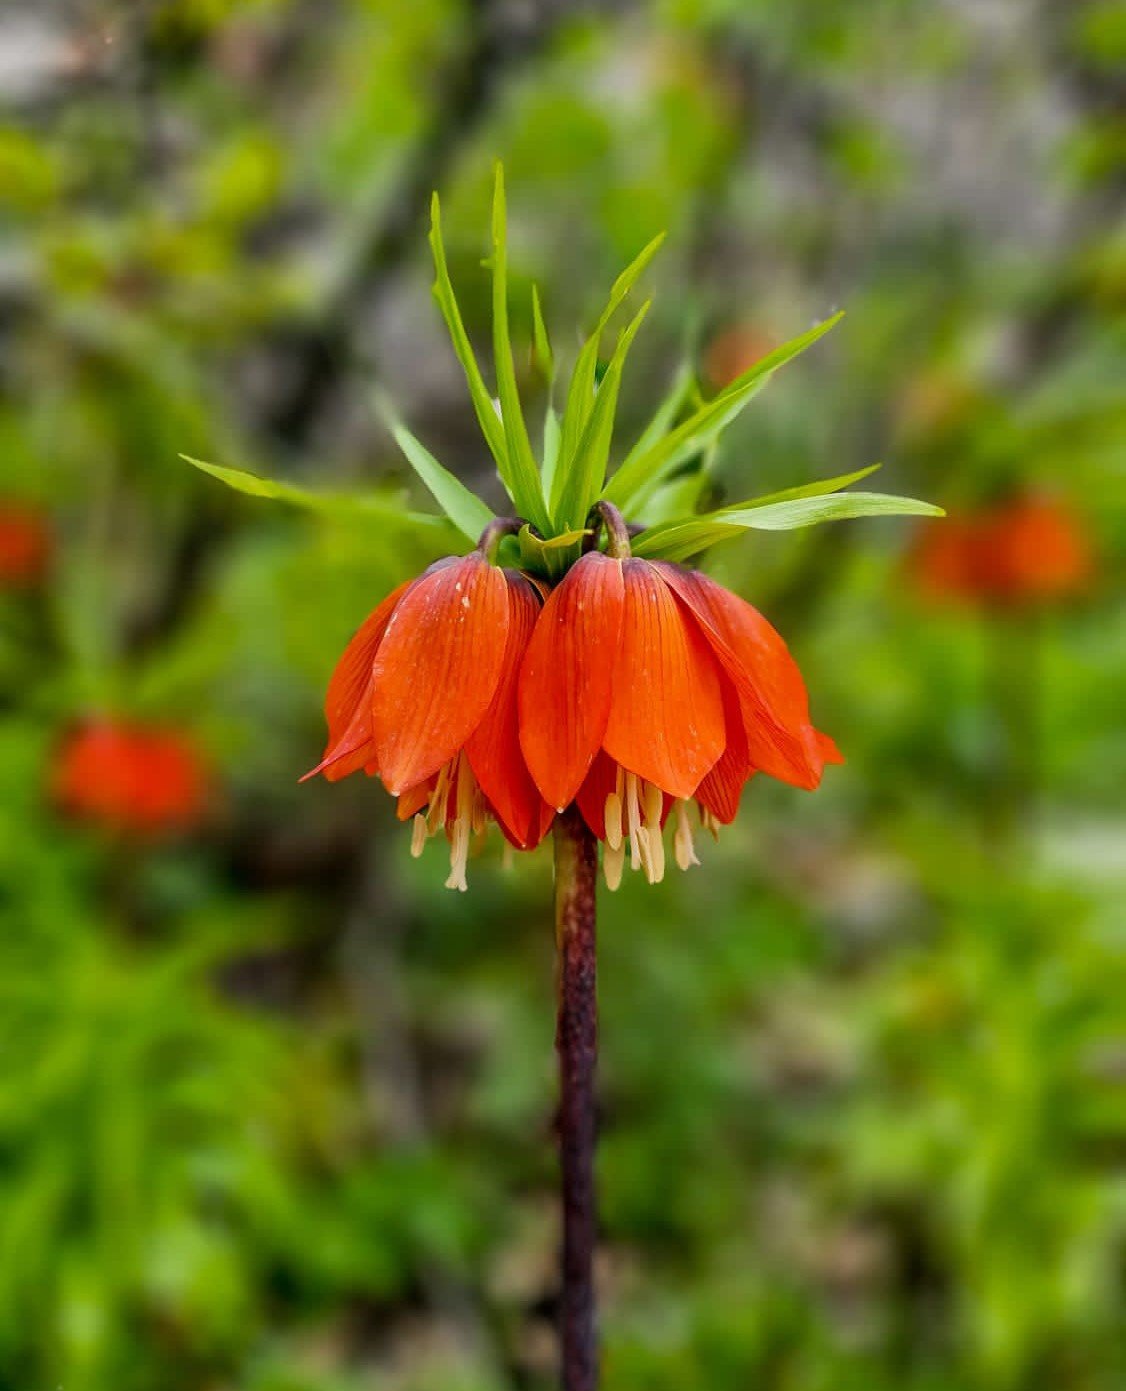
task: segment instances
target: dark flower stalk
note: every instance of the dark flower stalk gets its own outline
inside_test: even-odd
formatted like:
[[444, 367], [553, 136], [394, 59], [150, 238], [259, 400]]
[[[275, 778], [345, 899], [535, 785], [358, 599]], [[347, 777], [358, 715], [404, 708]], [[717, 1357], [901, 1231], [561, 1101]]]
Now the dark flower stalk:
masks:
[[561, 1385], [564, 1391], [595, 1391], [599, 1378], [595, 1316], [594, 1261], [597, 1233], [594, 1157], [597, 1130], [595, 1091], [597, 1048], [596, 950], [596, 903], [597, 843], [574, 804], [554, 822], [555, 915], [558, 962], [558, 1007], [556, 1040], [560, 1081], [558, 1123], [563, 1221], [561, 1301], [560, 1305]]

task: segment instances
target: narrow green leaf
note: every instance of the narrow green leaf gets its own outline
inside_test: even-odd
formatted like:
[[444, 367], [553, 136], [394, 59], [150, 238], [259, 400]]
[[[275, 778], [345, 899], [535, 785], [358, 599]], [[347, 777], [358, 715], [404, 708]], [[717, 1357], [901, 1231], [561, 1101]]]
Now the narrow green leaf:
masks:
[[634, 519], [649, 527], [694, 516], [698, 511], [700, 498], [710, 479], [710, 456], [716, 448], [713, 444], [705, 452], [705, 456], [700, 465], [678, 473], [657, 487], [640, 508], [633, 511]]
[[543, 315], [537, 286], [533, 283], [532, 290], [533, 334], [534, 357], [549, 386], [553, 383], [555, 372], [554, 359]]
[[808, 496], [740, 509], [724, 509], [720, 515], [722, 521], [759, 530], [784, 530], [800, 528], [831, 520], [848, 519], [874, 516], [913, 515], [944, 516], [943, 508], [917, 499], [874, 493], [855, 492]]
[[[593, 332], [584, 343], [573, 370], [563, 416], [561, 456], [565, 466], [556, 477], [556, 490], [561, 491], [561, 474], [565, 472], [577, 448], [594, 400], [594, 386], [601, 336], [610, 320], [663, 243], [666, 234], [661, 233], [650, 241], [614, 282], [609, 299]], [[553, 511], [558, 504], [558, 495], [551, 498]]]
[[545, 496], [552, 496], [553, 484], [559, 458], [561, 439], [560, 417], [557, 411], [549, 404], [545, 413], [543, 433], [543, 454], [542, 477]]
[[687, 522], [661, 525], [641, 533], [631, 544], [632, 555], [642, 558], [684, 562], [723, 541], [735, 538], [742, 534], [744, 529], [735, 524], [726, 524], [700, 517]]
[[245, 495], [275, 500], [323, 514], [348, 515], [361, 514], [378, 517], [389, 523], [438, 529], [446, 525], [441, 518], [407, 511], [399, 501], [372, 494], [334, 494], [313, 492], [292, 484], [271, 480], [251, 473], [206, 462], [181, 453], [181, 458], [196, 468], [222, 482], [232, 489]]
[[683, 363], [679, 368], [672, 384], [622, 465], [626, 466], [637, 456], [656, 446], [669, 432], [676, 417], [687, 401], [695, 384], [695, 372], [689, 363]]
[[480, 371], [462, 319], [448, 270], [442, 237], [439, 199], [437, 193], [432, 196], [430, 241], [436, 274], [433, 291], [447, 325], [456, 355], [464, 371], [475, 411], [483, 434], [496, 462], [502, 480], [511, 493], [504, 428], [493, 404], [493, 400]]
[[[693, 519], [694, 504], [707, 479], [706, 469], [698, 469], [663, 484], [652, 494], [640, 511], [640, 518], [651, 529], [666, 523], [680, 524]], [[847, 474], [820, 480], [767, 494], [719, 509], [712, 514], [718, 521], [726, 512], [738, 512], [804, 497], [813, 497], [837, 492], [876, 472], [882, 466], [878, 463]], [[714, 443], [709, 448], [709, 453], [715, 449]]]
[[[693, 515], [697, 512], [700, 498], [708, 481], [716, 447], [714, 441], [697, 455], [691, 466], [674, 471], [648, 495], [643, 504], [632, 509], [634, 519], [648, 526]], [[695, 372], [689, 361], [685, 361], [679, 368], [669, 389], [624, 462], [629, 463], [632, 458], [654, 446], [670, 432], [678, 415], [690, 401], [700, 402], [701, 398]]]
[[487, 525], [496, 518], [489, 507], [438, 461], [412, 433], [402, 424], [385, 398], [379, 395], [375, 404], [396, 442], [423, 483], [455, 526], [475, 544]]
[[506, 208], [502, 165], [496, 166], [492, 220], [493, 257], [493, 330], [495, 366], [510, 474], [509, 491], [519, 512], [545, 531], [549, 530], [549, 518], [539, 473], [529, 440], [518, 392], [509, 331], [507, 296]]
[[835, 493], [829, 495], [801, 497], [759, 506], [726, 509], [682, 522], [665, 524], [642, 533], [632, 545], [633, 554], [643, 557], [684, 560], [747, 529], [775, 531], [801, 528], [828, 521], [873, 516], [908, 515], [943, 516], [943, 509], [912, 498], [866, 493]]
[[767, 355], [653, 446], [642, 452], [634, 451], [613, 476], [603, 495], [622, 509], [637, 508], [659, 483], [680, 463], [715, 438], [740, 412], [776, 370], [808, 348], [835, 325], [843, 315], [839, 313]]
[[624, 365], [631, 345], [651, 305], [647, 300], [619, 338], [614, 354], [598, 388], [593, 409], [589, 416], [577, 450], [569, 466], [554, 518], [557, 524], [579, 526], [584, 522], [591, 507], [600, 494], [604, 481]]
[[767, 494], [719, 509], [721, 513], [742, 511], [807, 497], [817, 497], [838, 492], [871, 475], [882, 467], [879, 462], [847, 474], [820, 480]]

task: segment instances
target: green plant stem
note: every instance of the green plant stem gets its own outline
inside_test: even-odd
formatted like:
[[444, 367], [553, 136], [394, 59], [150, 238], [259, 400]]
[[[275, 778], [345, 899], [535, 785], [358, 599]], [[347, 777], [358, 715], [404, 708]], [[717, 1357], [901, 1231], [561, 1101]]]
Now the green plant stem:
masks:
[[597, 1233], [594, 1157], [596, 1137], [595, 1081], [597, 1050], [596, 947], [596, 892], [597, 850], [595, 840], [574, 804], [556, 818], [554, 829], [555, 875], [555, 915], [558, 958], [558, 1008], [556, 1046], [559, 1061], [560, 1091], [558, 1122], [563, 1220], [561, 1307], [560, 1311], [561, 1385], [564, 1391], [596, 1391], [599, 1381], [593, 1270]]

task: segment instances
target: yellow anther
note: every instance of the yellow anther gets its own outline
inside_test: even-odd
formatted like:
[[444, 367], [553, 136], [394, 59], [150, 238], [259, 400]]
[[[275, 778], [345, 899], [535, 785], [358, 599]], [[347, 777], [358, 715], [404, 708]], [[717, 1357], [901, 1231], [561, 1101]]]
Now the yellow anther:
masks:
[[625, 848], [620, 839], [617, 846], [606, 845], [603, 851], [603, 868], [604, 876], [607, 887], [610, 891], [616, 891], [620, 885], [623, 873], [625, 857]]
[[674, 837], [674, 851], [677, 864], [682, 871], [700, 863], [696, 855], [691, 827], [689, 822], [687, 805], [683, 799], [678, 799], [674, 806], [676, 825]]
[[622, 832], [623, 810], [621, 797], [616, 791], [607, 795], [604, 814], [606, 838], [607, 845], [616, 850], [622, 846]]

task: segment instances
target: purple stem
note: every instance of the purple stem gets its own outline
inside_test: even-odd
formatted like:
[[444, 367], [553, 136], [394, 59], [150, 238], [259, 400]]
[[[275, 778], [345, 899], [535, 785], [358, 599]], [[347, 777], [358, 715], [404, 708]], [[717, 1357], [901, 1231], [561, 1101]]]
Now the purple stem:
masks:
[[558, 956], [558, 1016], [556, 1042], [560, 1073], [559, 1132], [563, 1218], [562, 1282], [560, 1323], [562, 1391], [596, 1391], [599, 1381], [593, 1270], [597, 1233], [594, 1157], [596, 1137], [595, 1079], [597, 1054], [596, 948], [596, 895], [597, 845], [574, 804], [556, 818], [554, 826], [555, 870], [555, 913]]

